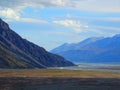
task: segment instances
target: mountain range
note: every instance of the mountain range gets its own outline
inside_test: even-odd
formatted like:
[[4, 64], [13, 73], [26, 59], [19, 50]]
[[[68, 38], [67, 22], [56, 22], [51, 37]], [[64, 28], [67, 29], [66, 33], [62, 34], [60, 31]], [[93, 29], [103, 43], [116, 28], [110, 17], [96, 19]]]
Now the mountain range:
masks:
[[50, 51], [51, 52], [55, 54], [56, 54], [60, 55], [69, 60], [73, 62], [89, 62], [93, 63], [102, 62], [120, 62], [120, 34], [118, 34], [111, 37], [94, 37], [86, 39], [78, 43], [67, 44], [67, 43], [64, 44]]
[[11, 29], [10, 28], [8, 24], [1, 19], [0, 20], [0, 68], [16, 68], [14, 69], [19, 68], [38, 68], [55, 67], [66, 66], [70, 66], [75, 65], [71, 62], [66, 60], [62, 57], [58, 55], [54, 54], [51, 53], [46, 51], [44, 48], [40, 47], [39, 46], [34, 44], [34, 43], [27, 41], [29, 40], [24, 39], [19, 35]]

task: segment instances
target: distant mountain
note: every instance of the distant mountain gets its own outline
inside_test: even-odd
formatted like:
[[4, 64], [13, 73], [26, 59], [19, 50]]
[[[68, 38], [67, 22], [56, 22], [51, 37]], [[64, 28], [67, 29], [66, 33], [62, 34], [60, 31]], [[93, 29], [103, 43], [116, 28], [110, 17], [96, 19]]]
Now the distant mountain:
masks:
[[54, 49], [49, 52], [55, 53], [64, 52], [70, 50], [77, 50], [82, 49], [83, 46], [94, 42], [98, 40], [103, 39], [103, 37], [96, 37], [98, 38], [94, 37], [96, 38], [93, 37], [91, 38], [89, 38], [82, 41], [78, 43], [71, 43], [73, 44], [64, 43], [64, 44], [60, 46], [55, 48], [56, 49]]
[[104, 37], [96, 38], [89, 38], [81, 42], [74, 44], [65, 44], [58, 47], [52, 50], [51, 52], [62, 56], [65, 58], [74, 62], [120, 62], [120, 35], [119, 34], [112, 37], [102, 38]]
[[74, 65], [74, 64], [68, 61], [67, 61], [62, 57], [48, 52], [43, 48], [36, 45], [26, 40], [21, 37], [16, 33], [12, 30], [10, 29], [8, 24], [0, 19], [0, 68], [42, 68], [49, 67], [70, 66]]

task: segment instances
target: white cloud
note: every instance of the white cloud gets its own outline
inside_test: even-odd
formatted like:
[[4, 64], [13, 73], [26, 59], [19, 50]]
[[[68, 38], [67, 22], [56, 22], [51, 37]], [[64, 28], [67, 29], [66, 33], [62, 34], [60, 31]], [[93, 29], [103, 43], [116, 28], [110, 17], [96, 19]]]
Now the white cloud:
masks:
[[0, 10], [0, 17], [8, 19], [9, 18], [10, 19], [19, 20], [20, 17], [18, 13], [9, 8], [4, 9]]
[[[92, 17], [86, 17], [76, 16], [72, 17], [78, 20], [91, 21], [101, 21], [105, 22], [103, 21], [116, 22], [120, 22], [120, 17], [119, 16], [115, 16], [111, 17], [111, 14], [109, 17], [109, 14], [107, 18], [106, 16], [104, 17], [105, 16]], [[63, 17], [64, 16], [60, 17], [57, 17], [57, 19], [65, 18]], [[68, 17], [64, 17], [66, 18]], [[117, 14], [116, 13], [116, 15], [117, 15]]]
[[120, 28], [118, 27], [106, 26], [95, 26], [92, 28], [103, 30], [110, 30], [108, 31], [112, 30], [115, 31], [119, 31], [120, 33]]
[[115, 12], [120, 13], [120, 0], [76, 0], [72, 2], [71, 1], [73, 8], [81, 10], [89, 11], [96, 12]]
[[50, 7], [55, 8], [59, 8], [72, 9], [83, 10], [97, 12], [116, 12], [120, 13], [120, 0], [0, 0], [0, 6], [6, 8], [11, 8], [17, 10], [19, 10], [29, 6], [35, 7], [46, 8], [46, 7], [48, 8]]
[[[4, 17], [13, 20], [11, 19], [16, 20], [17, 20], [22, 17], [20, 17], [21, 10], [22, 12], [24, 8], [29, 7], [47, 8], [55, 8], [60, 9], [58, 8], [67, 9], [72, 9], [85, 11], [100, 12], [107, 12], [116, 13], [120, 13], [120, 0], [0, 0], [0, 17]], [[72, 17], [68, 14], [67, 17], [70, 18]], [[22, 20], [25, 21], [33, 21], [31, 20]]]
[[22, 22], [35, 23], [47, 23], [47, 21], [37, 19], [29, 18], [24, 18], [20, 17], [20, 14], [16, 11], [12, 10], [14, 9], [7, 8], [3, 8], [5, 9], [0, 9], [0, 17], [6, 20], [7, 21], [15, 21]]
[[6, 8], [10, 8], [19, 10], [29, 6], [36, 7], [44, 8], [47, 7], [61, 7], [66, 5], [66, 1], [68, 0], [10, 0], [12, 1], [6, 0], [0, 0], [0, 6]]
[[29, 18], [22, 18], [18, 20], [20, 21], [18, 22], [22, 22], [33, 23], [47, 23], [47, 21], [37, 19]]
[[89, 18], [89, 20], [97, 20], [101, 21], [99, 20], [104, 21], [116, 22], [120, 22], [120, 17], [102, 17], [104, 18], [100, 17], [99, 18], [97, 17], [98, 18], [92, 17], [94, 18]]
[[81, 31], [81, 25], [79, 21], [71, 20], [62, 20], [58, 21], [53, 21], [53, 23], [64, 26], [64, 27], [71, 28], [77, 33], [80, 33]]

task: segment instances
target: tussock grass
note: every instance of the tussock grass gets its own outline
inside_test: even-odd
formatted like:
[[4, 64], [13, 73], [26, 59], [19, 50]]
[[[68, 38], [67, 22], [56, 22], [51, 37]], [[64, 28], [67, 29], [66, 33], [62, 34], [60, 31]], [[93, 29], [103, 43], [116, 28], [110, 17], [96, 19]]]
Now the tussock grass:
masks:
[[26, 69], [24, 70], [0, 70], [0, 77], [43, 77], [41, 78], [46, 77], [54, 77], [52, 78], [57, 77], [63, 77], [68, 78], [66, 77], [71, 78], [69, 77], [78, 78], [120, 78], [120, 73], [103, 72], [99, 71], [80, 71], [68, 70], [64, 70], [50, 69]]

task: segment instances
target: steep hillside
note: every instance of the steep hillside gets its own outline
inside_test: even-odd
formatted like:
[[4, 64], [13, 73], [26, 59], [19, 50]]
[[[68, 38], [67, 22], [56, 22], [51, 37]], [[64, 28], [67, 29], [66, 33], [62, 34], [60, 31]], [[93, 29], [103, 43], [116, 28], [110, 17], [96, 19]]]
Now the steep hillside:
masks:
[[[15, 58], [16, 62], [22, 62], [26, 64], [28, 66], [26, 67], [35, 68], [43, 68], [47, 67], [64, 66], [69, 66], [74, 65], [74, 64], [70, 62], [65, 60], [63, 57], [53, 54], [52, 54], [48, 52], [43, 48], [36, 45], [31, 42], [28, 41], [19, 36], [19, 35], [9, 28], [9, 25], [0, 19], [0, 45], [1, 45], [3, 49], [5, 49], [8, 54], [10, 54], [11, 57]], [[4, 57], [4, 61], [7, 60], [8, 60], [7, 57]], [[3, 53], [2, 50], [0, 52]], [[2, 63], [2, 60], [1, 61]]]
[[7, 51], [4, 47], [0, 45], [0, 68], [29, 68], [29, 67], [25, 62], [19, 61], [8, 52], [10, 51]]

